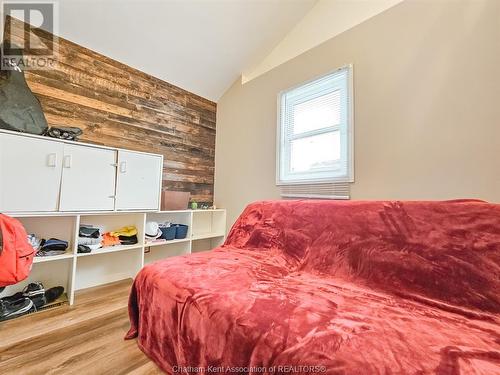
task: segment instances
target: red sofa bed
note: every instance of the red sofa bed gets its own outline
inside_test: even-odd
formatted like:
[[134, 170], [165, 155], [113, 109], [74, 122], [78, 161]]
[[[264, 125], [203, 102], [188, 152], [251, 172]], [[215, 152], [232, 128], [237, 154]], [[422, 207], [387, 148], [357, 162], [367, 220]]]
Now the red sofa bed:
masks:
[[248, 206], [232, 228], [224, 245], [212, 251], [167, 259], [144, 267], [135, 280], [130, 297], [129, 310], [131, 325], [127, 338], [137, 337], [139, 347], [167, 373], [224, 373], [313, 374], [500, 374], [500, 205], [468, 200], [437, 202], [381, 202], [307, 201], [259, 201]]

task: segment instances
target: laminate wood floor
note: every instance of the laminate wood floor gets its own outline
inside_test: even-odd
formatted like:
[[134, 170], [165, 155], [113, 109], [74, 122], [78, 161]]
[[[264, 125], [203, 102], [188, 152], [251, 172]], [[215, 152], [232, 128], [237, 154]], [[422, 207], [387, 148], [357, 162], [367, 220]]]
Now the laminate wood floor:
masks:
[[128, 296], [132, 280], [128, 280], [89, 289], [77, 293], [75, 306], [60, 307], [0, 323], [0, 375], [53, 375], [58, 374], [71, 375], [75, 374], [82, 375], [119, 375], [123, 374], [142, 375], [162, 374], [158, 367], [145, 356], [138, 348], [135, 340], [124, 340], [123, 338], [129, 327], [127, 308]]

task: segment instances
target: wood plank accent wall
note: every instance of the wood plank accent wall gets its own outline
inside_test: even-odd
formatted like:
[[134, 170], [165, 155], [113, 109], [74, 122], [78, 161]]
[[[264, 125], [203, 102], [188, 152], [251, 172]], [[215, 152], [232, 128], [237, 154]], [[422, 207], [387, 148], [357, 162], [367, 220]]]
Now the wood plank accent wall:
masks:
[[[55, 69], [47, 70], [26, 71], [25, 76], [29, 86], [40, 101], [49, 125], [56, 126], [73, 126], [81, 128], [84, 133], [80, 141], [160, 154], [164, 154], [163, 190], [191, 191], [191, 198], [199, 202], [213, 202], [213, 196], [216, 119], [216, 103], [201, 97], [64, 39], [59, 37], [59, 48]], [[50, 34], [42, 30], [33, 28], [15, 19], [12, 28], [7, 28], [4, 35], [14, 41], [21, 40], [24, 27], [44, 41]]]

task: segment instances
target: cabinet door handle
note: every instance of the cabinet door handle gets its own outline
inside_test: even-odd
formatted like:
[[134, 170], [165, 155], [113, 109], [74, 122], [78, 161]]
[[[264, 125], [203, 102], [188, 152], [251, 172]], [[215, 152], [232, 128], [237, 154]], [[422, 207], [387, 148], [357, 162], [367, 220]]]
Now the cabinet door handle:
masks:
[[63, 164], [64, 168], [71, 168], [72, 164], [72, 156], [70, 155], [66, 155], [64, 158], [64, 162]]
[[126, 173], [127, 169], [127, 164], [124, 160], [124, 162], [121, 162], [119, 166], [120, 173]]
[[55, 168], [57, 164], [57, 155], [56, 153], [52, 153], [47, 155], [47, 166], [51, 168]]

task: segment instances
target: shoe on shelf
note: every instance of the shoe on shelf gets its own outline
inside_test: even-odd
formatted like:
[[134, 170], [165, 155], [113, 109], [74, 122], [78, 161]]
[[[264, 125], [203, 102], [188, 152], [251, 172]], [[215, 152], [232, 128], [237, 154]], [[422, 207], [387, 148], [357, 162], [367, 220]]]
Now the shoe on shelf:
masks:
[[34, 303], [28, 298], [24, 298], [11, 302], [5, 301], [4, 299], [0, 300], [0, 321], [11, 319], [16, 317], [21, 316], [30, 312], [34, 309]]
[[42, 307], [47, 303], [45, 295], [42, 295], [33, 297], [30, 298], [37, 310]]
[[32, 298], [38, 296], [44, 296], [45, 294], [45, 290], [43, 284], [40, 282], [35, 282], [29, 284], [24, 288], [22, 293], [24, 297]]
[[43, 284], [40, 282], [34, 282], [36, 283], [31, 283], [27, 285], [24, 289], [22, 293], [24, 297], [31, 299], [37, 310], [47, 303], [45, 295], [45, 290]]
[[24, 288], [22, 292], [18, 292], [12, 295], [1, 298], [4, 301], [12, 303], [20, 299], [29, 298], [33, 299], [41, 297], [45, 298], [45, 290], [43, 285], [41, 282], [31, 283]]
[[49, 288], [45, 293], [46, 303], [50, 303], [53, 302], [59, 298], [64, 292], [64, 287], [60, 286], [56, 286], [58, 287]]
[[24, 299], [25, 298], [22, 292], [18, 292], [12, 295], [1, 298], [1, 300], [8, 302], [14, 302], [20, 299]]

